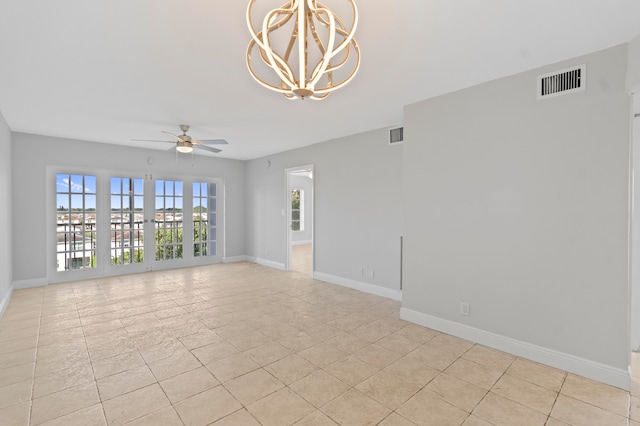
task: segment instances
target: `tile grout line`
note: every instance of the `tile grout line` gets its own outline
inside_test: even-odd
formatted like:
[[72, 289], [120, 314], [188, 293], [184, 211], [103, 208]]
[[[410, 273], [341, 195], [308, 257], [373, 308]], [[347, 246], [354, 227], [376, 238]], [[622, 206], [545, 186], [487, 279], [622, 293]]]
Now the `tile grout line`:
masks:
[[551, 412], [552, 413], [562, 392], [562, 388], [563, 388], [568, 377], [568, 373], [565, 372], [565, 374], [561, 385], [560, 386], [553, 404], [551, 407], [547, 420], [545, 424], [549, 422], [549, 420], [553, 418], [555, 421], [556, 419], [552, 417], [551, 416]]

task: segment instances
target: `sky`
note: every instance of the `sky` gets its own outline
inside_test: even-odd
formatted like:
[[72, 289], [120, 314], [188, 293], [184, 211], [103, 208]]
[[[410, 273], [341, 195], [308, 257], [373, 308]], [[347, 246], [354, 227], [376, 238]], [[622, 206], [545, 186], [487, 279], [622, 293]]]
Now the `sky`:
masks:
[[[89, 175], [56, 174], [57, 207], [62, 206], [66, 211], [70, 203], [72, 208], [96, 209], [97, 177]], [[183, 208], [183, 181], [157, 180], [154, 182], [155, 196], [155, 209]], [[130, 178], [110, 177], [111, 209], [129, 208], [129, 196]], [[209, 196], [215, 196], [216, 186], [206, 183], [194, 182], [192, 187], [194, 198], [194, 207], [199, 206], [209, 207]], [[133, 182], [134, 208], [144, 208], [144, 179], [134, 177]]]

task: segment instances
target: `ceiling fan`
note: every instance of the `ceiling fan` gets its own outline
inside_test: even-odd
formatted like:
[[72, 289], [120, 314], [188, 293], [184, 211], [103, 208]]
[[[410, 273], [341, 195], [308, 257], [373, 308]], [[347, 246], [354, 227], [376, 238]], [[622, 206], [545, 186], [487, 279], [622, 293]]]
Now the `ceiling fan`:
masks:
[[[215, 153], [221, 152], [221, 149], [215, 148], [207, 145], [212, 145], [227, 144], [227, 141], [223, 139], [203, 140], [196, 140], [191, 138], [191, 136], [187, 135], [187, 131], [190, 129], [190, 125], [182, 124], [179, 126], [183, 133], [182, 135], [176, 135], [170, 132], [164, 131], [161, 132], [169, 135], [175, 139], [176, 146], [175, 149], [181, 153], [191, 153], [194, 148]], [[158, 140], [132, 139], [132, 141], [157, 142], [173, 143], [175, 141]]]

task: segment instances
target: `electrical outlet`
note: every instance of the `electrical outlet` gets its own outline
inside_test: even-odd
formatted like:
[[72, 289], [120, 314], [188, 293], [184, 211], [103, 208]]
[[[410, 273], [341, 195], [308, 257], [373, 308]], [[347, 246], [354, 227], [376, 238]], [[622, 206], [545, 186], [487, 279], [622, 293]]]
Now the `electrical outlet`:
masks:
[[360, 276], [363, 277], [364, 277], [364, 268], [360, 268]]
[[369, 278], [374, 279], [375, 277], [375, 271], [372, 269], [368, 271]]
[[467, 302], [460, 302], [460, 315], [466, 316], [470, 316], [470, 304]]

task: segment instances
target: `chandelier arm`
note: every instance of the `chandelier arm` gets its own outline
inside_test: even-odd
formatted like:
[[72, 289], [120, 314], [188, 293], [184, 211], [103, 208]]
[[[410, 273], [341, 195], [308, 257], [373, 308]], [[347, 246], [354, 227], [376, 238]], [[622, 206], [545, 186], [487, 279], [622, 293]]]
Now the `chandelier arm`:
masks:
[[[344, 49], [343, 56], [344, 56], [340, 62], [334, 65], [329, 64], [323, 74], [327, 74], [331, 72], [340, 68], [346, 64], [349, 59], [351, 55], [351, 45], [346, 45], [348, 46]], [[321, 41], [317, 35], [317, 32], [314, 32], [313, 35], [319, 50], [324, 55], [327, 53]], [[336, 28], [336, 32], [340, 33], [341, 35], [345, 35], [348, 33], [344, 29]], [[315, 76], [319, 69], [318, 64], [311, 75]], [[331, 78], [332, 77], [329, 77], [329, 82], [326, 87], [332, 87]], [[338, 18], [335, 19], [338, 20]]]
[[[263, 63], [271, 68], [278, 66], [282, 72], [289, 76], [291, 81], [295, 79], [292, 69], [288, 65], [285, 59], [281, 58], [278, 54], [274, 54], [274, 58], [276, 59], [276, 63], [272, 64], [269, 60], [264, 49], [258, 47], [258, 51]], [[257, 45], [254, 40], [252, 40], [253, 44], [251, 44], [247, 54], [247, 63], [249, 66], [250, 60], [250, 52], [254, 45]]]
[[314, 95], [309, 97], [309, 99], [316, 100], [322, 100], [329, 96], [330, 92], [327, 92], [322, 95], [318, 95], [314, 94]]
[[[295, 82], [295, 75], [288, 63], [291, 51], [294, 45], [298, 35], [297, 27], [295, 27], [287, 49], [283, 58], [272, 50], [269, 42], [269, 51], [274, 54], [277, 63], [276, 64], [280, 69], [284, 73], [288, 76], [288, 82]], [[286, 13], [284, 17], [275, 23], [269, 26], [268, 31], [271, 32], [286, 24], [293, 16], [294, 12], [294, 8], [286, 8], [286, 6], [293, 4], [295, 7], [295, 3], [290, 2], [284, 4], [281, 8], [275, 11], [279, 15]], [[262, 60], [270, 67], [274, 68], [274, 64], [270, 62], [266, 53], [267, 47], [263, 47], [260, 52]], [[284, 88], [286, 84], [283, 80], [282, 87]]]
[[343, 57], [341, 61], [332, 65], [330, 64], [327, 68], [326, 72], [331, 71], [337, 70], [338, 69], [345, 65], [349, 59], [351, 55], [351, 47], [349, 44], [343, 51]]
[[297, 17], [297, 30], [299, 34], [298, 51], [298, 89], [309, 89], [309, 87], [306, 83], [307, 65], [307, 23], [305, 5], [305, 0], [300, 0], [298, 4]]
[[[295, 81], [295, 77], [286, 60], [284, 60], [277, 55], [270, 57], [268, 53], [273, 53], [269, 42], [268, 35], [269, 31], [279, 28], [288, 22], [291, 18], [293, 13], [292, 10], [284, 8], [291, 3], [286, 3], [279, 9], [274, 10], [272, 14], [266, 17], [263, 23], [263, 31], [256, 33], [251, 18], [251, 8], [255, 0], [251, 0], [247, 10], [247, 21], [253, 40], [260, 50], [260, 54], [261, 58], [266, 65], [274, 69], [279, 68], [281, 72], [288, 75], [288, 78], [281, 78], [282, 81], [288, 83]], [[279, 20], [275, 20], [275, 23], [270, 23], [266, 32], [264, 30], [264, 25], [268, 23], [275, 16], [284, 16]], [[250, 68], [250, 52], [254, 45], [251, 45], [247, 52], [247, 64]], [[255, 79], [257, 75], [252, 69], [252, 74]]]
[[[280, 8], [275, 10], [279, 12], [277, 14], [284, 16], [279, 20], [274, 23], [270, 24], [268, 30], [271, 31], [275, 30], [283, 26], [290, 20], [293, 15], [295, 9], [288, 9], [285, 7], [293, 2], [283, 4]], [[257, 32], [253, 25], [253, 21], [251, 18], [251, 11], [253, 4], [256, 0], [250, 0], [247, 10], [246, 19], [248, 27], [253, 39], [256, 40], [257, 44], [262, 48], [264, 48], [261, 35], [264, 33], [262, 32]], [[293, 0], [296, 2], [299, 0]]]
[[251, 58], [250, 52], [257, 44], [253, 39], [251, 43], [250, 43], [247, 51], [246, 62], [248, 69], [253, 78], [261, 85], [264, 87], [277, 92], [285, 94], [289, 93], [292, 90], [288, 89], [284, 89], [278, 86], [275, 86], [262, 80], [253, 69], [251, 65], [250, 56]]
[[[333, 13], [329, 9], [325, 8], [319, 9], [315, 7], [317, 1], [313, 0], [308, 0], [308, 6], [315, 17], [324, 12], [329, 19], [329, 39], [326, 48], [326, 52], [332, 52], [334, 47], [335, 39], [335, 18]], [[317, 68], [317, 71], [313, 77], [309, 80], [308, 86], [312, 91], [316, 84], [320, 80], [330, 62], [332, 55], [325, 53], [322, 58], [322, 60]]]
[[[265, 51], [269, 63], [280, 79], [285, 83], [291, 87], [296, 87], [295, 78], [290, 78], [295, 75], [287, 63], [279, 57], [276, 60], [276, 56], [274, 53], [270, 43], [268, 34], [269, 30], [269, 24], [271, 17], [280, 14], [280, 10], [272, 10], [265, 18], [263, 25], [264, 53]], [[288, 76], [283, 73], [283, 69], [287, 71]]]
[[[344, 50], [342, 60], [338, 63], [334, 65], [329, 64], [326, 69], [324, 73], [325, 74], [338, 69], [345, 65], [351, 56], [351, 47], [352, 46], [348, 45]], [[346, 34], [346, 31], [338, 29], [335, 30], [342, 34]], [[326, 86], [331, 88], [331, 82]], [[317, 67], [313, 71], [316, 72]], [[359, 61], [359, 53], [358, 56], [358, 63]]]
[[[293, 16], [297, 7], [295, 4], [300, 0], [294, 0], [286, 3], [281, 6], [278, 10], [279, 14], [284, 15], [280, 20], [275, 23], [270, 25], [269, 30], [272, 31], [278, 29], [283, 26], [287, 24], [288, 22]], [[286, 6], [291, 5], [291, 8]]]
[[311, 29], [310, 31], [319, 49], [323, 56], [325, 55], [327, 51], [317, 33], [316, 27], [315, 25], [311, 19], [309, 19], [309, 25]]
[[275, 65], [270, 62], [265, 49], [260, 48], [259, 50], [260, 56], [263, 62], [269, 67], [274, 68], [274, 66], [278, 66], [282, 72], [289, 76], [289, 81], [295, 81], [295, 77], [292, 69], [288, 65], [288, 56], [282, 57], [276, 53], [273, 53], [273, 57], [277, 60], [276, 61]]
[[[329, 63], [323, 74], [327, 74], [328, 80], [327, 87], [332, 87], [332, 81], [331, 72], [340, 68], [349, 61], [350, 53], [350, 47], [348, 44], [343, 54], [344, 56], [340, 62], [334, 65], [329, 62]], [[313, 25], [313, 21], [309, 20], [312, 27], [312, 32], [317, 46], [323, 56], [326, 54], [326, 50], [315, 29], [315, 25]], [[344, 29], [344, 25], [340, 19], [336, 16], [335, 20], [341, 25], [335, 29], [339, 34], [347, 36], [348, 32]], [[319, 63], [314, 69], [311, 75], [314, 77], [319, 70]], [[327, 21], [321, 18], [320, 12], [316, 17], [321, 23], [325, 24]]]
[[298, 29], [299, 28], [295, 27], [291, 37], [289, 43], [285, 52], [284, 60], [288, 63], [290, 56], [292, 50], [298, 37]]
[[[291, 82], [296, 80], [292, 70], [288, 65], [288, 57], [282, 58], [276, 54], [270, 59], [267, 52], [273, 53], [268, 38], [268, 33], [279, 28], [287, 23], [293, 15], [295, 9], [286, 7], [289, 5], [295, 6], [297, 0], [283, 4], [279, 9], [274, 10], [270, 16], [267, 16], [263, 22], [263, 25], [271, 20], [275, 22], [269, 23], [267, 31], [256, 32], [251, 18], [251, 9], [255, 0], [251, 0], [247, 10], [247, 21], [252, 37], [260, 49], [260, 57], [266, 65], [274, 69], [278, 67], [282, 72], [288, 76], [287, 81]], [[273, 20], [274, 16], [283, 16], [278, 20]]]
[[349, 83], [353, 79], [357, 72], [359, 68], [360, 64], [360, 51], [356, 41], [352, 39], [352, 43], [357, 59], [356, 65], [355, 67], [347, 78], [346, 78], [341, 82], [328, 88], [319, 89], [315, 90], [314, 94], [321, 94], [328, 93], [332, 91], [340, 88]]
[[[345, 36], [345, 39], [333, 50], [332, 57], [334, 56], [346, 47], [350, 42], [354, 35], [357, 28], [358, 19], [357, 8], [355, 4], [354, 0], [347, 0], [351, 3], [354, 19], [353, 25], [350, 31], [346, 31], [346, 27], [343, 22], [339, 17], [332, 14], [339, 24], [340, 25], [336, 28], [340, 28], [340, 33]], [[329, 26], [328, 22], [324, 19], [318, 14], [316, 18], [326, 26]], [[317, 2], [318, 5], [322, 8], [330, 11], [324, 4]]]

